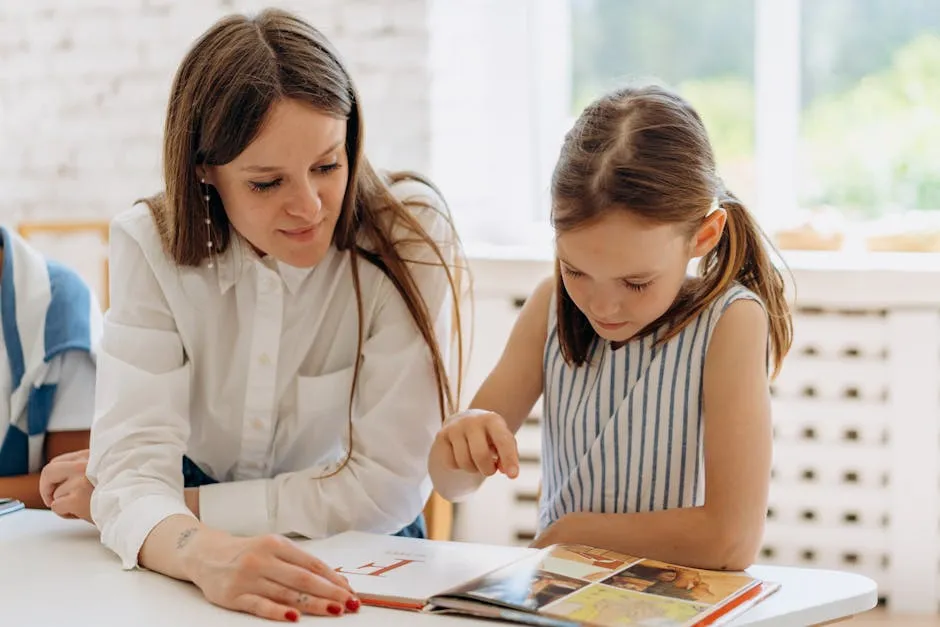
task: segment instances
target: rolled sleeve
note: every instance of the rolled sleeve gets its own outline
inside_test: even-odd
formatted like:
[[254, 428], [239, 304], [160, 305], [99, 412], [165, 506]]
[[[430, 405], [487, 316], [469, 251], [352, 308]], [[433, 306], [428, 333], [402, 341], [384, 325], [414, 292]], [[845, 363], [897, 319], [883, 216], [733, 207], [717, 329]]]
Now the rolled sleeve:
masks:
[[97, 386], [87, 475], [95, 487], [91, 502], [92, 518], [101, 531], [102, 542], [119, 555], [125, 568], [134, 568], [140, 549], [151, 530], [164, 519], [175, 514], [193, 515], [184, 504], [181, 463], [190, 432], [189, 413], [191, 370], [161, 290], [139, 244], [116, 224], [111, 235], [112, 283], [112, 306], [106, 316], [97, 363]]
[[199, 490], [199, 511], [202, 522], [211, 527], [224, 530], [235, 535], [246, 536], [262, 535], [274, 531], [273, 518], [268, 499], [270, 480], [250, 480], [241, 482], [204, 485]]

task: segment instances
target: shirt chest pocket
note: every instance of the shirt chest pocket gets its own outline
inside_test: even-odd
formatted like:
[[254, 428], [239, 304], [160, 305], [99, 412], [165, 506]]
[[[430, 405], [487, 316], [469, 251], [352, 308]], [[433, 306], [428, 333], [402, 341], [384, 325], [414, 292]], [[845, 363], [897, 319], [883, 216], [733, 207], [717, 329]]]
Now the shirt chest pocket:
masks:
[[332, 373], [308, 377], [299, 375], [297, 379], [296, 418], [302, 436], [308, 441], [313, 453], [318, 457], [331, 454], [338, 446], [345, 448], [348, 429], [350, 392], [354, 374], [354, 368], [350, 367]]

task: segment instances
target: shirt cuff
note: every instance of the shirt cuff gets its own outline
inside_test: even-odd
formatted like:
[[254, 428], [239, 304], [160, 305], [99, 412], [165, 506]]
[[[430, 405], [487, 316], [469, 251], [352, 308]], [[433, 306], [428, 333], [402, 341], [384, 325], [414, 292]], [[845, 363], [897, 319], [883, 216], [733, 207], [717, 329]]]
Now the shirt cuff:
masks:
[[165, 495], [150, 495], [130, 502], [122, 506], [122, 510], [119, 517], [102, 535], [102, 542], [120, 557], [124, 569], [133, 569], [138, 566], [139, 552], [144, 542], [153, 529], [168, 517], [175, 515], [185, 515], [195, 520], [193, 514], [180, 499]]
[[238, 536], [256, 536], [272, 532], [272, 518], [269, 513], [268, 488], [270, 480], [261, 479], [244, 481], [203, 485], [199, 489], [199, 511], [202, 522], [212, 528], [223, 530]]

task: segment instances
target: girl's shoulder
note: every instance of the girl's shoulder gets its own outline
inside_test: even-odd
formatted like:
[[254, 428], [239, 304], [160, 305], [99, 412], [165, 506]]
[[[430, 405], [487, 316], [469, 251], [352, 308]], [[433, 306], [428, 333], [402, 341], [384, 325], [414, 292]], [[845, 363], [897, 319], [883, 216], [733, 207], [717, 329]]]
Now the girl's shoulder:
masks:
[[741, 300], [754, 301], [766, 312], [766, 308], [760, 296], [745, 286], [737, 282], [733, 282], [727, 289], [716, 298], [709, 308], [713, 311], [716, 319], [726, 312], [728, 308], [734, 303]]
[[769, 345], [769, 324], [767, 308], [759, 295], [741, 284], [734, 283], [715, 300], [701, 315], [707, 318], [704, 348], [711, 349], [716, 336], [723, 336], [723, 343], [730, 342], [729, 346], [738, 346], [743, 342], [747, 344], [755, 343]]

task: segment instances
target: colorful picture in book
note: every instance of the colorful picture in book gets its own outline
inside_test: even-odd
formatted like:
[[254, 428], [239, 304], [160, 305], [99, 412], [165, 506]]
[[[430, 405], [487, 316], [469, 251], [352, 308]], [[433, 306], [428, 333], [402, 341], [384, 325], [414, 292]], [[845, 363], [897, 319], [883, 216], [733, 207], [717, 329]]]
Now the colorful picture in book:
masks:
[[747, 574], [728, 572], [703, 571], [679, 567], [649, 560], [644, 560], [604, 580], [602, 583], [619, 588], [710, 605], [715, 604], [736, 593], [753, 581]]
[[640, 560], [639, 559], [607, 550], [577, 545], [566, 545], [553, 548], [549, 556], [543, 561], [542, 569], [548, 571], [590, 581], [600, 581], [612, 573]]
[[594, 585], [584, 589], [543, 609], [545, 614], [596, 625], [638, 627], [680, 627], [703, 612], [704, 607], [691, 603], [659, 597], [598, 585]]
[[495, 601], [512, 606], [533, 609], [538, 609], [586, 586], [586, 582], [559, 574], [539, 570], [513, 573], [505, 571], [485, 579], [482, 583], [471, 589], [463, 590], [469, 595]]
[[559, 574], [540, 570], [532, 583], [531, 596], [532, 607], [541, 608], [584, 587], [586, 582]]

